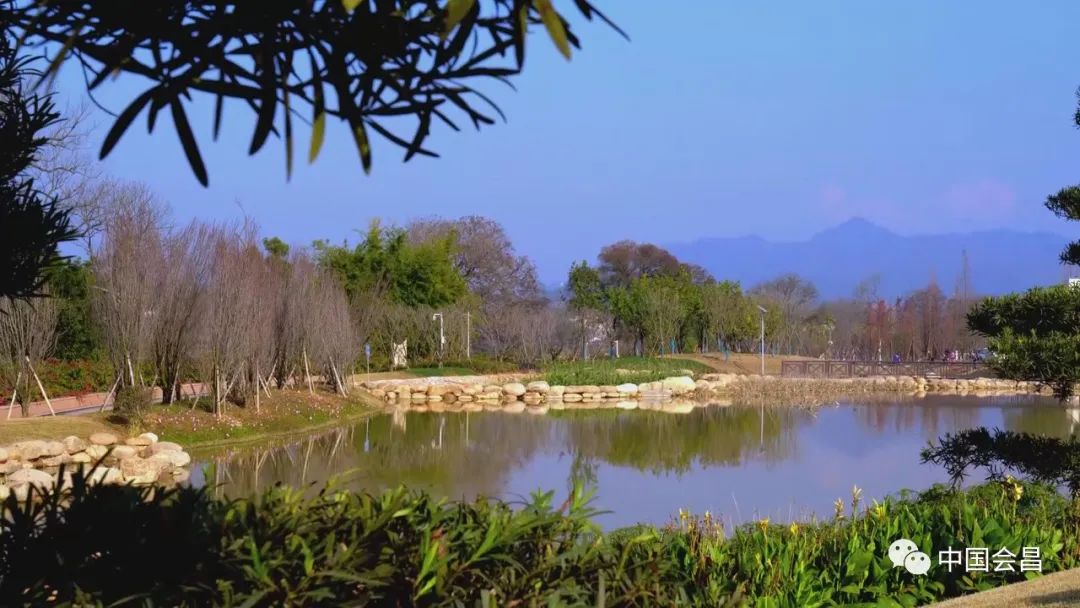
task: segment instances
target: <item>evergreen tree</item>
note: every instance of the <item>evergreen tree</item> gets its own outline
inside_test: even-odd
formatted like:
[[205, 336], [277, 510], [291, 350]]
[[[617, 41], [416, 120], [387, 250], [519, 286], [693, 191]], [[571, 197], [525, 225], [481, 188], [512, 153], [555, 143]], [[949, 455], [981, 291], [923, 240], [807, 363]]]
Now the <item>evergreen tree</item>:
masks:
[[41, 149], [49, 143], [45, 131], [60, 120], [50, 95], [32, 92], [30, 80], [40, 75], [30, 67], [30, 59], [18, 57], [11, 39], [0, 28], [0, 296], [21, 299], [40, 295], [46, 279], [46, 270], [56, 266], [62, 259], [58, 252], [59, 244], [77, 237], [67, 211], [58, 207], [56, 200], [44, 196], [29, 173]]

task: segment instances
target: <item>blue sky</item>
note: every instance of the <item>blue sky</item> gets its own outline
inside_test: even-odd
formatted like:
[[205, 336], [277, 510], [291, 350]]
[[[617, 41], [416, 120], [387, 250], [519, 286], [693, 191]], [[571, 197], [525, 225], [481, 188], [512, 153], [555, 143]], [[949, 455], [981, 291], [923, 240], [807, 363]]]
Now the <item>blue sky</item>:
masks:
[[[402, 163], [400, 150], [377, 141], [372, 176], [363, 175], [348, 132], [331, 121], [321, 158], [312, 167], [300, 162], [290, 183], [285, 182], [283, 152], [272, 140], [254, 159], [245, 155], [255, 118], [237, 105], [228, 112], [220, 141], [210, 143], [211, 100], [203, 99], [192, 115], [210, 170], [210, 188], [202, 188], [191, 174], [167, 115], [151, 137], [138, 120], [104, 164], [110, 174], [147, 183], [172, 205], [178, 218], [228, 219], [248, 213], [266, 232], [296, 244], [351, 238], [377, 216], [400, 224], [415, 216], [484, 214], [504, 224], [520, 252], [535, 259], [544, 282], [557, 285], [574, 259], [593, 259], [602, 245], [622, 238], [667, 243], [712, 236], [756, 234], [775, 240], [798, 240], [856, 215], [906, 235], [1000, 227], [1068, 233], [1073, 230], [1041, 208], [1046, 195], [1080, 179], [1080, 134], [1071, 123], [1080, 76], [1080, 49], [1073, 42], [1080, 6], [1075, 0], [1037, 2], [892, 0], [650, 2], [594, 0], [632, 36], [628, 43], [600, 24], [577, 24], [585, 48], [566, 63], [541, 30], [531, 36], [525, 73], [516, 80], [517, 93], [493, 84], [483, 89], [497, 99], [510, 120], [479, 132], [438, 130], [429, 144], [444, 156]], [[97, 97], [115, 112], [146, 84], [125, 76]], [[62, 93], [74, 101], [81, 91], [81, 78], [70, 65], [59, 80]], [[112, 119], [97, 112], [91, 142], [96, 150]], [[555, 0], [558, 9], [574, 11], [569, 0]]]

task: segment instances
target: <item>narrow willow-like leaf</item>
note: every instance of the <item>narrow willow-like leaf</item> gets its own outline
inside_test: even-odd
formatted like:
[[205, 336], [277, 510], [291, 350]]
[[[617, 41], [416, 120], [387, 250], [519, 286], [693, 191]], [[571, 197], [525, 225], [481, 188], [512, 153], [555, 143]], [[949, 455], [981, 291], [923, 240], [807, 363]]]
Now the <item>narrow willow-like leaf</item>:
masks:
[[465, 17], [475, 4], [476, 0], [448, 0], [446, 8], [447, 15], [443, 33], [444, 36], [449, 34], [460, 21]]
[[357, 120], [352, 129], [355, 143], [357, 147], [365, 174], [370, 174], [371, 164], [371, 152], [370, 145], [366, 129], [362, 120]]
[[126, 108], [121, 112], [105, 137], [98, 158], [103, 159], [110, 153], [125, 131], [154, 95], [156, 88], [152, 88], [144, 92], [138, 97]]
[[552, 5], [551, 0], [534, 0], [534, 4], [539, 12], [542, 20], [552, 40], [562, 55], [569, 60], [571, 56], [570, 46], [567, 38], [567, 34], [561, 18]]
[[325, 112], [319, 112], [315, 117], [313, 122], [312, 133], [308, 158], [310, 163], [314, 163], [320, 153], [324, 140], [325, 135], [326, 117]]
[[174, 125], [190, 165], [200, 183], [204, 186], [208, 185], [208, 179], [207, 172], [189, 123], [179, 98], [175, 98], [170, 104]]

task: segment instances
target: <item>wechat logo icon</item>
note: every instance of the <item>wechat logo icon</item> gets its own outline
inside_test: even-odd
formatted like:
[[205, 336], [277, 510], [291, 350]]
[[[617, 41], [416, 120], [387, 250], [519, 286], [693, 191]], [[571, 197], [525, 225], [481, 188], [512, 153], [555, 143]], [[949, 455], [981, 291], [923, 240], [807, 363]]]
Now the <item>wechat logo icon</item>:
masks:
[[929, 554], [919, 551], [913, 541], [906, 539], [898, 539], [891, 544], [888, 550], [888, 557], [895, 567], [903, 567], [910, 573], [914, 575], [925, 575], [929, 571], [931, 563]]

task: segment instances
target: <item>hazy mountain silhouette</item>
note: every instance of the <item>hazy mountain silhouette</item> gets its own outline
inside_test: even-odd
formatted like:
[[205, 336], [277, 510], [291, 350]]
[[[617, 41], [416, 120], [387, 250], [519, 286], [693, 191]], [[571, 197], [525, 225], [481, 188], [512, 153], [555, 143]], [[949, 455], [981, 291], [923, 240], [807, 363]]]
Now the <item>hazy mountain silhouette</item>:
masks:
[[961, 251], [967, 251], [973, 290], [979, 294], [992, 295], [1021, 290], [1037, 285], [1057, 284], [1063, 281], [1064, 271], [1057, 258], [1069, 238], [1051, 233], [1028, 233], [1002, 229], [956, 234], [901, 236], [861, 218], [855, 218], [822, 232], [803, 242], [770, 242], [758, 237], [716, 238], [701, 239], [690, 243], [667, 245], [668, 249], [682, 261], [699, 264], [720, 279], [737, 279], [746, 287], [791, 271], [812, 281], [818, 288], [823, 298], [850, 297], [859, 282], [875, 273], [881, 276], [879, 294], [884, 297], [895, 297], [926, 286], [933, 275], [945, 293], [952, 294], [961, 268]]

